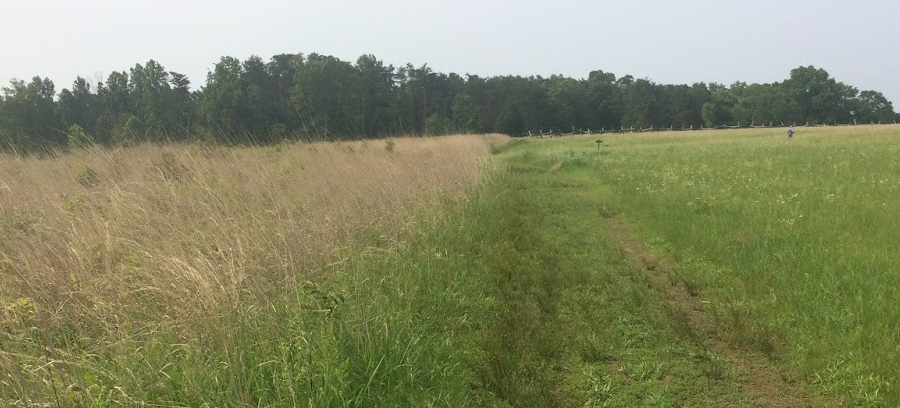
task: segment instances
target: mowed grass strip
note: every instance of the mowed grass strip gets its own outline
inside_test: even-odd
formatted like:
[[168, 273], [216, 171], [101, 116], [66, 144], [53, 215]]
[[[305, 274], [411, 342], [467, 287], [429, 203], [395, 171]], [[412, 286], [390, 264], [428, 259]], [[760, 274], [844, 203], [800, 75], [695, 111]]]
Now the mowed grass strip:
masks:
[[669, 302], [665, 287], [653, 283], [645, 264], [636, 264], [620, 235], [610, 231], [610, 223], [618, 217], [619, 210], [591, 191], [596, 185], [588, 173], [588, 164], [603, 153], [595, 151], [576, 154], [543, 154], [554, 146], [540, 141], [524, 141], [508, 147], [502, 155], [508, 164], [506, 173], [497, 180], [486, 211], [494, 216], [484, 218], [481, 229], [485, 270], [492, 275], [492, 311], [483, 331], [474, 406], [555, 407], [783, 406], [811, 406], [815, 400], [793, 390], [790, 395], [769, 395], [784, 392], [785, 388], [763, 386], [748, 390], [750, 369], [735, 364], [704, 340], [688, 320], [688, 310]]
[[851, 406], [893, 406], [900, 403], [900, 310], [895, 299], [900, 298], [900, 253], [894, 248], [900, 239], [900, 219], [896, 210], [900, 205], [900, 127], [893, 125], [826, 128], [799, 128], [791, 140], [780, 130], [740, 130], [645, 134], [603, 135], [604, 144], [598, 152], [594, 136], [533, 142], [524, 153], [583, 166], [580, 188], [601, 197], [626, 218], [633, 221], [651, 246], [674, 259], [678, 280], [688, 281], [716, 319], [717, 336], [738, 347], [768, 355], [788, 379], [834, 396]]

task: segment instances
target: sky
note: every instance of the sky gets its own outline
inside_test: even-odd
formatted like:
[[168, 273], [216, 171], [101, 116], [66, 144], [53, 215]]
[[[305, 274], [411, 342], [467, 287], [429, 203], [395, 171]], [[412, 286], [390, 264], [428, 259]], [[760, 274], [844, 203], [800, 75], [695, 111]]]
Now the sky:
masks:
[[122, 0], [0, 0], [0, 82], [5, 86], [11, 78], [50, 77], [58, 91], [70, 87], [77, 75], [94, 82], [153, 58], [167, 69], [188, 75], [195, 90], [205, 83], [206, 74], [223, 55], [244, 59], [255, 54], [267, 61], [273, 54], [317, 52], [354, 62], [362, 54], [373, 54], [388, 65], [428, 64], [435, 72], [486, 75], [564, 75], [581, 79], [594, 70], [649, 79], [657, 83], [734, 82], [775, 82], [787, 79], [792, 68], [810, 65], [827, 70], [837, 80], [864, 90], [879, 90], [900, 109], [900, 2], [893, 0], [752, 0], [620, 0], [616, 1], [558, 0], [458, 0], [454, 1], [344, 0], [293, 1], [169, 0], [144, 1]]

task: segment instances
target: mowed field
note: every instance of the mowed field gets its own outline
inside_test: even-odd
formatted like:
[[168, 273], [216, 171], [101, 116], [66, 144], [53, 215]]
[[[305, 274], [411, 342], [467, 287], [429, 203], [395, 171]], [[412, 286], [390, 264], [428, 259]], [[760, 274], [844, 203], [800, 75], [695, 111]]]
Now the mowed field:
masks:
[[[900, 305], [900, 254], [895, 247], [900, 238], [900, 127], [891, 125], [829, 128], [800, 128], [791, 140], [780, 130], [751, 130], [582, 137], [562, 140], [528, 140], [518, 153], [521, 161], [571, 169], [565, 180], [600, 202], [602, 212], [624, 219], [652, 251], [668, 263], [665, 273], [700, 303], [709, 341], [722, 341], [741, 350], [762, 353], [789, 381], [808, 385], [853, 406], [894, 406], [900, 403]], [[597, 150], [595, 139], [603, 139], [604, 146]]]
[[791, 140], [779, 129], [633, 134], [514, 140], [501, 136], [473, 136], [241, 148], [148, 145], [110, 150], [95, 148], [42, 157], [0, 156], [0, 406], [254, 406], [695, 407], [897, 406], [900, 365], [900, 255], [894, 248], [900, 228], [900, 126], [800, 128]]

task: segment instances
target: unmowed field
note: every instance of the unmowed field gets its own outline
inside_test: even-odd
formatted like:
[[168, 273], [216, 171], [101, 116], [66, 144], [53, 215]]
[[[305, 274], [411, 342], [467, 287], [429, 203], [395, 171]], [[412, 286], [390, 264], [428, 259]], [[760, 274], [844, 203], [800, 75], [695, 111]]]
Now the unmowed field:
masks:
[[[457, 299], [432, 267], [413, 259], [433, 261], [443, 255], [419, 250], [443, 238], [429, 233], [462, 209], [489, 176], [490, 150], [509, 139], [500, 135], [399, 139], [336, 143], [287, 143], [267, 147], [235, 148], [194, 145], [146, 145], [114, 149], [90, 148], [35, 157], [0, 155], [0, 406], [322, 406], [423, 405], [458, 400], [458, 360], [447, 356], [464, 340], [461, 336], [436, 337], [434, 327], [416, 321], [439, 324], [465, 316], [466, 299]], [[427, 292], [448, 289], [435, 298]]]

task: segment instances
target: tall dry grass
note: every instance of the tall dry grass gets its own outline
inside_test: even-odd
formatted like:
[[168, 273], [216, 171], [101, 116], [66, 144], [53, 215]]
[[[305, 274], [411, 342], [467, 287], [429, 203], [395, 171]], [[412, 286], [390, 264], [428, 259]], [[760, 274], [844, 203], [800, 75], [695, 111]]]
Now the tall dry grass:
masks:
[[0, 381], [0, 399], [28, 401], [31, 383], [44, 382], [62, 401], [72, 386], [54, 378], [53, 369], [64, 370], [71, 354], [101, 354], [118, 341], [166, 327], [175, 338], [192, 338], [220, 330], [222, 309], [267, 308], [269, 297], [305, 286], [318, 287], [347, 261], [349, 242], [362, 234], [375, 238], [381, 250], [402, 246], [407, 233], [441, 213], [444, 205], [463, 199], [479, 182], [493, 146], [506, 142], [505, 136], [451, 136], [439, 138], [406, 138], [382, 141], [305, 144], [300, 143], [248, 148], [211, 147], [196, 145], [145, 145], [128, 148], [79, 150], [47, 158], [0, 155], [0, 345], [0, 371], [12, 373]]

